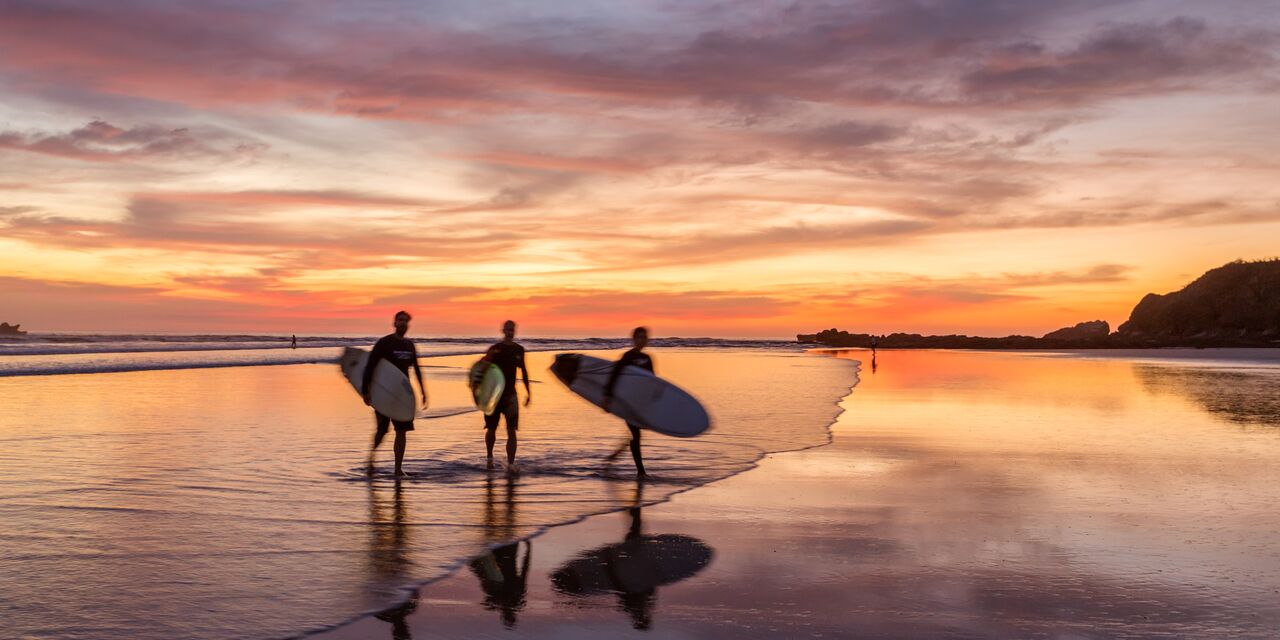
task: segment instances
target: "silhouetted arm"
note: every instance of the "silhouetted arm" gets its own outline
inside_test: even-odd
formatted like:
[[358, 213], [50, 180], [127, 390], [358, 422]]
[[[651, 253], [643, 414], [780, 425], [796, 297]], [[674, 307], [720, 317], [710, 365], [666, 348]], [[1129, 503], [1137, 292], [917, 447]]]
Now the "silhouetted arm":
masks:
[[524, 385], [526, 392], [526, 399], [525, 404], [527, 407], [531, 399], [531, 392], [529, 378], [526, 361], [526, 354], [522, 351], [520, 355], [520, 360], [519, 365], [522, 373]]
[[372, 378], [374, 370], [377, 364], [384, 356], [385, 345], [384, 341], [380, 339], [372, 349], [362, 375], [361, 394], [367, 398], [370, 393], [369, 384]]
[[608, 381], [605, 386], [603, 395], [607, 399], [613, 397], [613, 392], [622, 369], [627, 363], [627, 359], [625, 354], [623, 358], [613, 364]]
[[427, 403], [427, 389], [424, 382], [416, 350], [416, 343], [413, 346], [414, 355], [413, 360], [413, 365], [415, 373], [421, 392], [422, 403], [425, 410]]

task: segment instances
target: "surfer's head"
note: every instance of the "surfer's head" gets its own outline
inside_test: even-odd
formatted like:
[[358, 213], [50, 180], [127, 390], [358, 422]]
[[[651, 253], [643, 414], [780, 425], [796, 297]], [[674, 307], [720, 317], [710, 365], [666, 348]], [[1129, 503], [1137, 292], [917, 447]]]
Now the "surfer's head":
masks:
[[640, 326], [632, 330], [632, 338], [635, 348], [642, 349], [647, 345], [649, 337], [649, 332], [646, 327]]
[[396, 313], [394, 317], [393, 324], [398, 335], [403, 335], [407, 332], [412, 316], [407, 311], [401, 310]]
[[516, 323], [511, 320], [507, 320], [502, 327], [502, 332], [505, 340], [509, 341], [514, 339], [516, 328]]

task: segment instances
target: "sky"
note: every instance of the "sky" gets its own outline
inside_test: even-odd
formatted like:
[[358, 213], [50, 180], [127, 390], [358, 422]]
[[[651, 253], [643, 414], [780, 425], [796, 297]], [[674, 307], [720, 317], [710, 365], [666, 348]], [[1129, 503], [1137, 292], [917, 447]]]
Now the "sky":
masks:
[[376, 333], [403, 307], [416, 314], [415, 333], [481, 336], [514, 318], [527, 336], [613, 336], [645, 323], [659, 336], [785, 337], [836, 327], [850, 331], [1034, 335], [1095, 318], [1119, 325], [1143, 294], [1176, 290], [1212, 266], [1280, 254], [1280, 2], [951, 0], [810, 2], [661, 0], [559, 2], [0, 0], [0, 319], [37, 331]]

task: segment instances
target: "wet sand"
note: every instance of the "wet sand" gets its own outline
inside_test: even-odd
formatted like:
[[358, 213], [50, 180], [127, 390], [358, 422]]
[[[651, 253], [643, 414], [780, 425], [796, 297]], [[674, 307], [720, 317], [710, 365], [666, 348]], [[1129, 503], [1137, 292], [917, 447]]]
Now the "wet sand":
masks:
[[[521, 411], [520, 477], [507, 490], [501, 472], [485, 469], [483, 417], [471, 407], [465, 372], [478, 355], [423, 358], [435, 419], [417, 421], [404, 463], [411, 477], [397, 485], [391, 477], [391, 442], [383, 443], [372, 482], [364, 465], [373, 429], [373, 416], [333, 363], [148, 370], [89, 374], [0, 376], [0, 624], [0, 636], [58, 640], [283, 638], [323, 629], [403, 601], [403, 588], [444, 576], [490, 545], [626, 506], [631, 497], [616, 490], [635, 473], [628, 455], [610, 468], [603, 459], [629, 436], [624, 425], [569, 391], [547, 371], [554, 353], [529, 353], [534, 403]], [[649, 499], [660, 499], [748, 469], [766, 453], [826, 443], [838, 401], [856, 381], [854, 363], [779, 349], [653, 349], [659, 373], [703, 399], [718, 423], [698, 439], [645, 438], [646, 461], [658, 480], [649, 485]], [[115, 364], [134, 362], [135, 354], [105, 354]], [[496, 452], [503, 456], [505, 429]]]
[[[448, 578], [422, 588], [410, 605], [332, 632], [324, 638], [647, 637], [710, 638], [726, 637], [1275, 638], [1280, 626], [1280, 518], [1274, 505], [1280, 494], [1280, 408], [1273, 404], [1280, 370], [1243, 362], [1238, 368], [955, 352], [881, 352], [873, 374], [865, 351], [851, 354], [865, 362], [859, 386], [844, 400], [830, 446], [769, 456], [750, 471], [636, 510], [593, 517], [481, 557]], [[491, 485], [495, 523], [519, 520], [521, 505], [501, 482]], [[618, 482], [617, 494], [642, 506], [647, 498], [641, 485]]]

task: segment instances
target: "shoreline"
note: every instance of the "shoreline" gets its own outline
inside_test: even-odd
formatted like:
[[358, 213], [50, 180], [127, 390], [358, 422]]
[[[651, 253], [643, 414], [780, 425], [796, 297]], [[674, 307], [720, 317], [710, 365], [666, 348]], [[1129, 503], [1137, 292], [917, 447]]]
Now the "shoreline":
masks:
[[[72, 638], [78, 629], [94, 629], [97, 637], [289, 637], [379, 612], [403, 600], [412, 588], [451, 574], [494, 546], [630, 506], [631, 461], [603, 462], [627, 430], [558, 383], [533, 388], [533, 411], [521, 419], [520, 476], [506, 494], [518, 496], [518, 517], [503, 515], [503, 474], [485, 472], [482, 421], [474, 411], [420, 423], [404, 463], [411, 476], [398, 485], [391, 481], [388, 446], [380, 448], [373, 482], [364, 474], [373, 418], [333, 366], [242, 367], [185, 371], [134, 371], [120, 374], [0, 378], [3, 393], [15, 401], [0, 408], [11, 465], [0, 465], [0, 509], [20, 534], [0, 539], [0, 555], [35, 578], [15, 585], [14, 633]], [[715, 427], [697, 439], [646, 437], [645, 458], [656, 478], [644, 495], [649, 503], [751, 470], [769, 452], [825, 445], [844, 398], [857, 381], [855, 364], [797, 350], [655, 348], [660, 374], [694, 394], [712, 411]], [[461, 374], [475, 356], [430, 356], [423, 358], [433, 406], [448, 408], [472, 403]], [[27, 434], [28, 417], [44, 415], [57, 406], [64, 417], [42, 435]], [[74, 579], [76, 596], [38, 609], [41, 595]], [[44, 542], [64, 533], [76, 534], [79, 547], [115, 551], [88, 554]], [[551, 353], [529, 353], [529, 368], [534, 374], [552, 364]], [[22, 460], [52, 460], [32, 471]], [[53, 520], [60, 528], [48, 533], [39, 524]]]
[[[1203, 573], [1218, 562], [1177, 552], [1198, 523], [1174, 507], [1176, 527], [1160, 530], [1168, 516], [1160, 493], [1171, 488], [1161, 472], [1141, 486], [1122, 479], [1122, 498], [1087, 499], [1090, 483], [1045, 484], [1034, 457], [1053, 452], [1014, 443], [996, 445], [1010, 451], [993, 456], [964, 436], [982, 418], [949, 412], [965, 450], [938, 445], [908, 414], [888, 422], [884, 418], [912, 410], [928, 390], [876, 388], [905, 358], [885, 359], [878, 378], [863, 379], [844, 396], [827, 445], [765, 455], [747, 470], [652, 503], [638, 499], [635, 508], [590, 516], [570, 525], [550, 527], [518, 544], [500, 543], [411, 594], [406, 603], [308, 637], [336, 640], [377, 637], [474, 637], [513, 631], [527, 638], [669, 635], [694, 638], [822, 635], [826, 637], [1050, 637], [1057, 633], [1141, 637], [1263, 637], [1280, 619], [1280, 609], [1245, 598], [1252, 588]], [[562, 580], [567, 570], [583, 571], [587, 560], [626, 570], [619, 557], [644, 553], [663, 539], [678, 550], [711, 549], [710, 559], [674, 574], [674, 582], [643, 583], [651, 586], [632, 593], [612, 582], [585, 590]], [[480, 568], [497, 550], [534, 557], [524, 577], [529, 592], [505, 604], [486, 584]], [[1133, 365], [1119, 360], [1071, 359], [1079, 372], [1123, 372]], [[1186, 463], [1160, 452], [1146, 452], [1143, 465], [1160, 464], [1180, 475]], [[1227, 539], [1214, 548], [1247, 566], [1252, 553]], [[1007, 354], [1018, 369], [1053, 370], [1055, 362]], [[1112, 485], [1110, 454], [1089, 471]], [[989, 360], [985, 354], [940, 354], [959, 363]], [[1278, 572], [1261, 577], [1262, 598], [1280, 581]], [[1146, 510], [1152, 523], [1132, 532], [1134, 515]], [[902, 396], [886, 406], [883, 390]], [[933, 433], [948, 434], [949, 425], [932, 425]], [[1101, 381], [1091, 393], [1112, 393]], [[1008, 384], [1027, 384], [1017, 375]]]
[[[554, 532], [627, 511], [636, 506], [616, 506], [604, 510], [581, 514], [575, 518], [564, 522], [542, 526], [530, 534], [493, 543], [477, 554], [457, 559], [451, 564], [443, 575], [401, 587], [404, 594], [403, 599], [389, 607], [366, 611], [347, 620], [299, 634], [298, 638], [344, 638], [347, 630], [389, 613], [401, 611], [424, 590], [455, 577], [470, 564], [500, 548], [536, 540]], [[713, 480], [674, 491], [660, 498], [644, 502], [637, 506], [643, 508], [657, 507], [671, 502], [677, 497], [728, 481], [758, 469], [763, 462], [775, 456], [812, 450], [832, 445], [834, 438], [833, 429], [847, 410], [844, 404], [855, 392], [861, 380], [861, 360], [851, 360], [853, 379], [846, 392], [832, 403], [834, 410], [825, 425], [825, 439], [821, 442], [794, 448], [763, 452], [744, 468]], [[614, 485], [629, 485], [633, 482], [620, 479], [612, 481]], [[673, 350], [681, 347], [665, 347], [664, 350]], [[365, 638], [363, 634], [352, 638]], [[494, 470], [495, 477], [500, 470]]]

